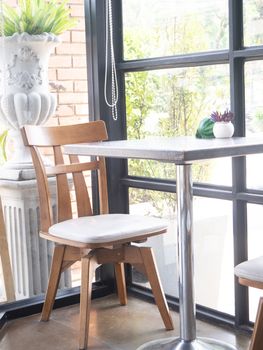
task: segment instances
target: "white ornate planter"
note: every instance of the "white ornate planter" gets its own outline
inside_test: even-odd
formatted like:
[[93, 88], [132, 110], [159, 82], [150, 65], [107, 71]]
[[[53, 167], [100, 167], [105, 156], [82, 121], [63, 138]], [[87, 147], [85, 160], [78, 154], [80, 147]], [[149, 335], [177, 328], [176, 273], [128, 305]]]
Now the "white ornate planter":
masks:
[[232, 122], [215, 122], [214, 126], [213, 127], [213, 132], [215, 137], [218, 138], [229, 138], [233, 136], [234, 130], [234, 124], [233, 126]]
[[[54, 95], [49, 92], [48, 83], [48, 62], [51, 51], [60, 43], [59, 38], [52, 34], [44, 33], [40, 35], [29, 35], [28, 33], [18, 34], [17, 33], [10, 37], [0, 38], [0, 46], [2, 52], [0, 56], [0, 75], [1, 81], [0, 104], [0, 118], [4, 121], [8, 128], [13, 129], [13, 139], [21, 145], [20, 134], [19, 130], [23, 125], [30, 124], [38, 125], [45, 123], [54, 112], [56, 107], [56, 100]], [[7, 166], [11, 168], [25, 168], [31, 165], [31, 157], [25, 148], [22, 153], [21, 146], [14, 147], [15, 151], [13, 159], [8, 162]]]

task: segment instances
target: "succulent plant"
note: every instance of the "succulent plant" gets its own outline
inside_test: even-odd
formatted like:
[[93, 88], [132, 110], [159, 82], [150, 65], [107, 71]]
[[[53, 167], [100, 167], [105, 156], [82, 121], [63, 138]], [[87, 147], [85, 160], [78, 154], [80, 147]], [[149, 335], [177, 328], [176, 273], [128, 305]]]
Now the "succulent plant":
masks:
[[212, 112], [210, 116], [211, 119], [215, 122], [228, 122], [233, 121], [234, 117], [234, 115], [230, 110], [226, 109], [223, 113], [221, 113], [217, 111]]
[[32, 35], [36, 35], [44, 33], [51, 33], [58, 35], [71, 28], [76, 25], [76, 20], [70, 17], [70, 10], [66, 4], [67, 0], [62, 0], [62, 3], [55, 0], [45, 1], [47, 0], [19, 0], [19, 5], [16, 9], [6, 4], [3, 4], [3, 24], [1, 25], [0, 36], [11, 36], [16, 33], [20, 34], [24, 32]]

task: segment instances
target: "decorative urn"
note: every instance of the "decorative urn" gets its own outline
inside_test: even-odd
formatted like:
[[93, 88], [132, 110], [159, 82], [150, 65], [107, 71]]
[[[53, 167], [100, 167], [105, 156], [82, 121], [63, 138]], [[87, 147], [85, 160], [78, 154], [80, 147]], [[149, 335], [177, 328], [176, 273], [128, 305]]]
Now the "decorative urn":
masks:
[[56, 97], [49, 92], [48, 69], [48, 62], [50, 55], [54, 48], [60, 43], [60, 39], [56, 35], [48, 33], [33, 35], [26, 33], [20, 34], [16, 33], [10, 36], [0, 38], [0, 46], [2, 50], [0, 57], [0, 77], [1, 81], [0, 102], [0, 117], [9, 129], [9, 136], [13, 139], [14, 147], [14, 154], [11, 160], [5, 165], [9, 168], [23, 168], [32, 167], [31, 157], [27, 149], [24, 147], [19, 129], [24, 125], [29, 124], [39, 125], [45, 123], [49, 117], [53, 114], [56, 108]]

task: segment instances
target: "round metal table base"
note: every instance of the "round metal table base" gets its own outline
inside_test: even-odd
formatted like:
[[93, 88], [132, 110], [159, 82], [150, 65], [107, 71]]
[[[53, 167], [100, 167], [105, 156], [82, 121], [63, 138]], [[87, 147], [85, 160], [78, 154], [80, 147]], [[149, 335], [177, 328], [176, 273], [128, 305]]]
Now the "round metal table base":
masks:
[[229, 344], [214, 339], [206, 338], [197, 338], [196, 340], [189, 342], [184, 341], [179, 338], [164, 338], [166, 339], [161, 339], [149, 342], [139, 347], [137, 350], [237, 350], [237, 348]]

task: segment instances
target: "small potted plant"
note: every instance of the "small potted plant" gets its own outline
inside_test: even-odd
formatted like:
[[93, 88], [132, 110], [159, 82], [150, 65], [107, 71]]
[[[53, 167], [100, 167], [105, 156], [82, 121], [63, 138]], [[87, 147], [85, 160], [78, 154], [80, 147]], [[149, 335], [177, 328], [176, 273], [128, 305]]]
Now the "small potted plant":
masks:
[[233, 136], [234, 130], [234, 126], [232, 123], [234, 116], [234, 115], [230, 110], [226, 109], [223, 113], [217, 112], [219, 111], [212, 112], [211, 116], [209, 117], [214, 121], [213, 132], [214, 136], [217, 138], [228, 138]]

